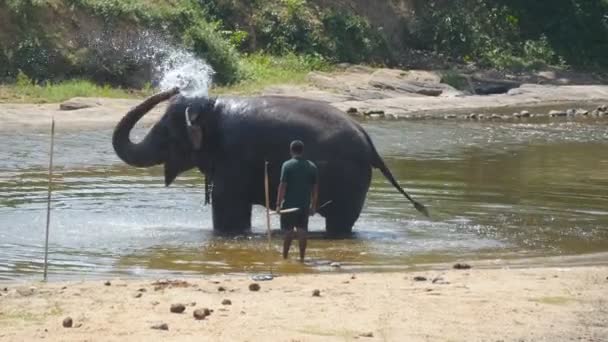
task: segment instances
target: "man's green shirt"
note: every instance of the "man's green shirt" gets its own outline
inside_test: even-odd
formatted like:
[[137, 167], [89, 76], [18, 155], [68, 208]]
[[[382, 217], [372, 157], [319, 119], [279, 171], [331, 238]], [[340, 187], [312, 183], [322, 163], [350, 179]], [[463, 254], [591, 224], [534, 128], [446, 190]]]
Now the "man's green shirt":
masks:
[[311, 194], [314, 185], [316, 185], [318, 180], [317, 167], [310, 161], [299, 158], [293, 158], [283, 163], [281, 171], [281, 182], [286, 183], [287, 187], [285, 197], [282, 206], [283, 209], [290, 208], [299, 208], [306, 209], [310, 208]]

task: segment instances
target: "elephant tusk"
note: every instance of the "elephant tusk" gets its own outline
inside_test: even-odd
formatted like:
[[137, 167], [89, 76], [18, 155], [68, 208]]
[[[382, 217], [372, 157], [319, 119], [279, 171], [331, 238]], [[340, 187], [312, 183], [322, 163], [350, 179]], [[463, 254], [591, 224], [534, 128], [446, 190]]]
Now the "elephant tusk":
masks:
[[187, 126], [188, 127], [192, 127], [192, 123], [189, 116], [190, 114], [190, 107], [187, 107], [185, 111], [185, 118]]

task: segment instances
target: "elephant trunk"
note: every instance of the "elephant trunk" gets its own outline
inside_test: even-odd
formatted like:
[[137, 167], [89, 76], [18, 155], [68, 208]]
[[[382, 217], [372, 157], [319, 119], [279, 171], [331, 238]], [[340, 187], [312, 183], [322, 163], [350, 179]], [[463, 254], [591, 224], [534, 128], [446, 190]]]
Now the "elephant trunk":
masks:
[[156, 125], [141, 143], [133, 143], [130, 139], [130, 133], [132, 129], [139, 120], [159, 103], [166, 100], [179, 93], [178, 87], [173, 89], [153, 95], [145, 100], [140, 104], [133, 108], [123, 117], [114, 130], [112, 143], [115, 151], [119, 158], [128, 164], [137, 167], [148, 167], [160, 164], [164, 161], [160, 152], [154, 145], [159, 144], [158, 137], [154, 137], [159, 133]]

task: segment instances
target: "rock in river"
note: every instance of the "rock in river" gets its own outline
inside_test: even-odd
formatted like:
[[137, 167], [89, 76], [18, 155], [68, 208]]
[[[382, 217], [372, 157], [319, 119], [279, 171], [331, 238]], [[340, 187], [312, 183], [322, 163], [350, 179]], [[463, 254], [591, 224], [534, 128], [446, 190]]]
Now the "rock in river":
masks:
[[549, 112], [549, 116], [552, 117], [560, 117], [567, 116], [567, 112], [566, 111], [558, 110], [552, 110]]

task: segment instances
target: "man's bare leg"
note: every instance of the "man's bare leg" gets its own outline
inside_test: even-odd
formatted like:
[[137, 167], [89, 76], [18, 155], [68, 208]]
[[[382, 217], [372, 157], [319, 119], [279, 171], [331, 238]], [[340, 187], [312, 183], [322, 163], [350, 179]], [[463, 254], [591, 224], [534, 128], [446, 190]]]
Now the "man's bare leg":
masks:
[[283, 248], [283, 258], [286, 259], [288, 258], [289, 249], [290, 249], [292, 241], [294, 236], [294, 232], [293, 227], [292, 228], [287, 230], [285, 233]]
[[307, 245], [307, 229], [297, 228], [297, 233], [299, 241], [299, 243], [300, 261], [302, 262], [304, 261], [305, 253]]

